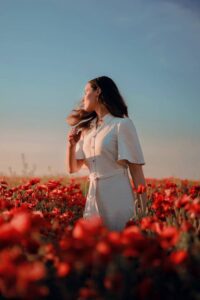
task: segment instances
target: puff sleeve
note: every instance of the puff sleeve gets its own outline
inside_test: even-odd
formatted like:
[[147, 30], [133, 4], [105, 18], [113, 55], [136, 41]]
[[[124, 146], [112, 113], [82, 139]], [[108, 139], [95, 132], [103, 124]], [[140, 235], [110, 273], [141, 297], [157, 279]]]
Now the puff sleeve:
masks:
[[140, 143], [135, 126], [133, 122], [129, 117], [124, 117], [117, 125], [117, 135], [118, 135], [117, 139], [118, 149], [117, 160], [123, 160], [123, 159], [127, 160], [131, 163], [142, 164], [140, 165], [145, 165], [146, 163], [144, 160], [144, 158]]
[[75, 152], [76, 158], [77, 159], [85, 159], [85, 155], [83, 149], [83, 144], [84, 140], [82, 134], [79, 140], [76, 144]]

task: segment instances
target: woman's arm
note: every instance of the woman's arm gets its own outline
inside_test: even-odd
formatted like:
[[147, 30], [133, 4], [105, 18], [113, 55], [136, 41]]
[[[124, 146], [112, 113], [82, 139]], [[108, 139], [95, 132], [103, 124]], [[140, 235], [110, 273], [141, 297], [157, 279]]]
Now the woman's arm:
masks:
[[[143, 172], [142, 165], [134, 163], [132, 163], [128, 162], [129, 169], [133, 180], [134, 186], [137, 189], [139, 185], [147, 186], [146, 185], [146, 183], [145, 178]], [[140, 193], [142, 201], [141, 206], [142, 204], [142, 210], [144, 214], [146, 213], [147, 203], [147, 196], [146, 192], [143, 192], [141, 195]]]
[[74, 173], [79, 171], [84, 163], [84, 159], [79, 159], [77, 160], [75, 156], [75, 152], [76, 146], [71, 146], [68, 142], [67, 146], [66, 155], [66, 161], [67, 169], [68, 173]]
[[74, 173], [79, 171], [84, 163], [85, 160], [83, 159], [76, 159], [76, 144], [79, 140], [80, 139], [82, 134], [84, 134], [84, 130], [81, 131], [83, 132], [78, 133], [78, 139], [76, 133], [74, 133], [74, 129], [72, 129], [68, 134], [67, 138], [66, 157], [66, 166], [68, 173]]

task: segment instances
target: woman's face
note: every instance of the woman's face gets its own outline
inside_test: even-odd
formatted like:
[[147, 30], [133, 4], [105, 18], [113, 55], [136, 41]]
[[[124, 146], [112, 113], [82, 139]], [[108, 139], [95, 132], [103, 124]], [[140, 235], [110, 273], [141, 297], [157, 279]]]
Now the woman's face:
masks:
[[84, 90], [84, 110], [88, 111], [86, 112], [91, 112], [95, 110], [97, 106], [98, 102], [97, 102], [99, 91], [100, 93], [100, 89], [94, 90], [93, 89], [90, 84], [91, 83], [87, 83]]

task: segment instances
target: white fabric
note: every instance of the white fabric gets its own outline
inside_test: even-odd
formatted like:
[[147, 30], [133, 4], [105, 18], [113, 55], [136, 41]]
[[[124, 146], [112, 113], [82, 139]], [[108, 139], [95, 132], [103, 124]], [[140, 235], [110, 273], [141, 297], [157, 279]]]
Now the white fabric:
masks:
[[86, 203], [83, 215], [84, 218], [88, 218], [91, 216], [97, 215], [101, 216], [106, 226], [111, 230], [115, 230], [119, 231], [124, 229], [126, 223], [130, 218], [135, 216], [134, 194], [131, 185], [128, 172], [126, 159], [130, 162], [144, 165], [145, 163], [144, 158], [138, 136], [132, 120], [128, 117], [122, 118], [116, 117], [109, 113], [104, 116], [102, 125], [97, 128], [95, 126], [96, 118], [93, 120], [92, 127], [89, 131], [84, 134], [76, 145], [76, 159], [83, 159], [90, 172], [89, 178], [90, 182], [86, 199]]
[[130, 162], [144, 165], [145, 164], [143, 155], [141, 147], [135, 126], [130, 118], [124, 118], [117, 124], [118, 130], [118, 160], [126, 159]]
[[76, 142], [76, 159], [84, 159], [85, 157], [83, 150], [83, 137], [81, 134], [81, 137], [79, 141], [78, 142], [77, 144]]

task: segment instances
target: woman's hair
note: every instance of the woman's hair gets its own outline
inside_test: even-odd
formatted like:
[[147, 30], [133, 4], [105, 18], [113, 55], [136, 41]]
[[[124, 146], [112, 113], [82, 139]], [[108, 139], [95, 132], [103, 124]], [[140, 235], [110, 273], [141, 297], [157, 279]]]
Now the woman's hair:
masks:
[[[123, 118], [124, 116], [128, 116], [128, 108], [115, 83], [112, 79], [106, 76], [101, 76], [88, 81], [93, 89], [96, 90], [98, 86], [101, 90], [99, 97], [99, 103], [103, 104], [113, 116], [119, 117]], [[90, 127], [91, 121], [97, 116], [96, 111], [90, 112], [85, 111], [83, 108], [84, 96], [78, 105], [78, 107], [72, 110], [72, 112], [67, 116], [66, 121], [70, 126], [75, 126], [78, 128], [86, 128]], [[78, 125], [76, 125], [80, 122], [82, 122]]]

